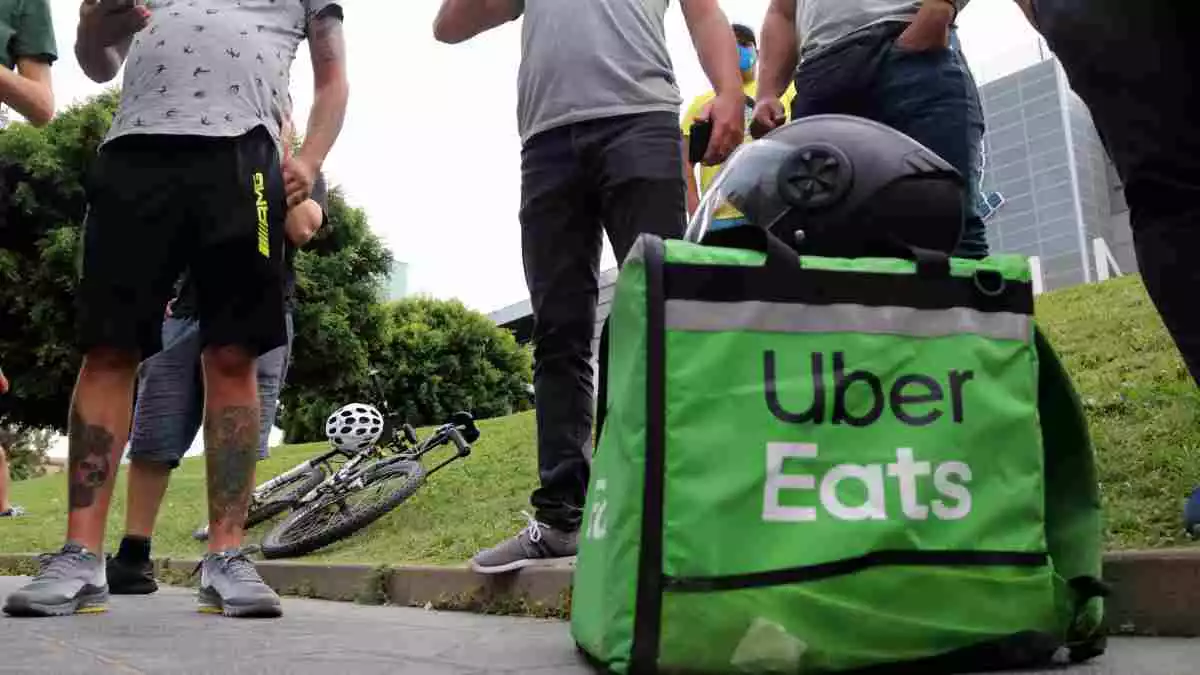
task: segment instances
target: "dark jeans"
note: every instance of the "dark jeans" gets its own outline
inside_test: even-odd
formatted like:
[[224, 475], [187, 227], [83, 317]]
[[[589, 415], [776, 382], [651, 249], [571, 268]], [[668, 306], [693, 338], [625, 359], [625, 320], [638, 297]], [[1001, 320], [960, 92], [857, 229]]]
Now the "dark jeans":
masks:
[[956, 255], [980, 258], [988, 253], [986, 233], [978, 207], [984, 117], [977, 87], [954, 34], [949, 48], [912, 53], [895, 46], [894, 39], [907, 25], [892, 23], [860, 31], [811, 58], [803, 60], [795, 79], [796, 93], [791, 110], [792, 120], [818, 114], [848, 114], [875, 120], [907, 134], [942, 157], [962, 174], [966, 181], [964, 192], [964, 230]]
[[676, 116], [670, 113], [653, 113], [588, 121], [550, 130], [528, 139], [522, 153], [522, 201], [520, 214], [525, 272], [534, 316], [534, 378], [541, 487], [530, 498], [540, 522], [568, 531], [578, 529], [588, 483], [594, 406], [594, 375], [591, 362], [597, 315], [599, 267], [603, 233], [607, 233], [618, 261], [622, 261], [639, 234], [649, 232], [674, 239], [683, 236], [686, 206], [681, 134]]
[[1197, 12], [1193, 3], [1176, 0], [1042, 0], [1034, 4], [1038, 26], [1064, 67], [1072, 87], [1088, 105], [1101, 135], [1125, 185], [1139, 267], [1149, 293], [1175, 341], [1194, 380], [1200, 385], [1200, 312], [1196, 307], [1200, 291], [1200, 267], [1195, 256], [1200, 252], [1200, 104], [1197, 99], [1194, 65], [1200, 61], [1200, 45], [1193, 34]]

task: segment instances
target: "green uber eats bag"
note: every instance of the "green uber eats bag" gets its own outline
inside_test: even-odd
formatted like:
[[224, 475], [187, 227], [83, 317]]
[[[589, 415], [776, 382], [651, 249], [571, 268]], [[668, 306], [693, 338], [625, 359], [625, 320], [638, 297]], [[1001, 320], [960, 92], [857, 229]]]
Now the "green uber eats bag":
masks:
[[1087, 427], [1069, 378], [1032, 320], [1033, 296], [1027, 262], [1015, 256], [919, 263], [898, 259], [802, 258], [776, 241], [766, 253], [644, 237], [637, 242], [618, 278], [604, 353], [600, 439], [592, 465], [572, 598], [572, 637], [590, 660], [616, 673], [910, 673], [967, 672], [1085, 660], [1103, 652], [1100, 502]]

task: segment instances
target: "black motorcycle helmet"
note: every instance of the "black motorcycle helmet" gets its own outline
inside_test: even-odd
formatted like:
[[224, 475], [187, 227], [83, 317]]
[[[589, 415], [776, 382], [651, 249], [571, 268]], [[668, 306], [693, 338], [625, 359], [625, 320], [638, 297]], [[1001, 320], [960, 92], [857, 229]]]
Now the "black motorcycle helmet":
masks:
[[752, 226], [763, 227], [802, 254], [835, 257], [894, 256], [906, 246], [951, 254], [961, 238], [964, 218], [963, 177], [938, 155], [903, 133], [867, 119], [843, 115], [817, 115], [792, 122], [737, 150], [718, 174], [688, 227], [687, 240], [705, 242], [718, 209], [727, 202], [743, 214]]

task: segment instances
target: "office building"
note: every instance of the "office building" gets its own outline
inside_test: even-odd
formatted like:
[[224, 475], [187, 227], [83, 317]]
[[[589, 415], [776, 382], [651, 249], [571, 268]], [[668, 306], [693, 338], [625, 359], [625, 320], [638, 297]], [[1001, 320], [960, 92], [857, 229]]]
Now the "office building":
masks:
[[404, 298], [407, 294], [408, 270], [408, 263], [399, 261], [393, 261], [391, 269], [385, 283], [385, 287], [383, 293], [386, 301], [391, 302]]
[[994, 252], [1025, 254], [1034, 259], [1044, 291], [1104, 279], [1117, 268], [1123, 274], [1137, 271], [1128, 216], [1121, 186], [1085, 105], [1068, 87], [1065, 75], [1055, 59], [1049, 59], [981, 86], [987, 128], [984, 146], [985, 167], [980, 196], [988, 202], [988, 238]]

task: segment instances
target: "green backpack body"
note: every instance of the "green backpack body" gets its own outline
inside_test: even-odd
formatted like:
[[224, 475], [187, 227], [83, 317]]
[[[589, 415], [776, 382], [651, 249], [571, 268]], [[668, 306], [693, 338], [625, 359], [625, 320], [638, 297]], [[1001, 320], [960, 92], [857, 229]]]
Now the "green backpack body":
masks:
[[620, 272], [607, 330], [600, 439], [593, 463], [572, 598], [572, 634], [589, 658], [616, 673], [730, 673], [953, 672], [1045, 664], [1066, 654], [1078, 661], [1102, 652], [1101, 526], [1097, 485], [1087, 430], [1072, 385], [1032, 320], [1033, 298], [1026, 260], [1013, 256], [951, 261], [939, 271], [906, 260], [810, 258], [704, 246], [643, 235]]

